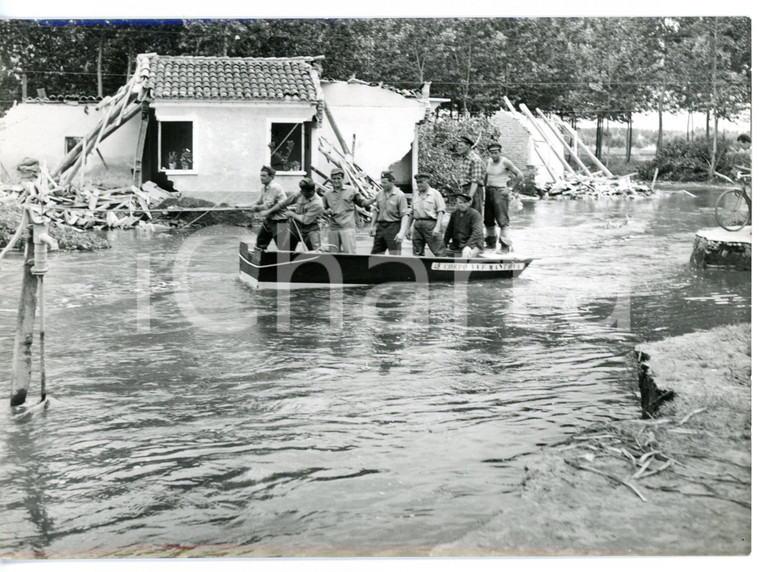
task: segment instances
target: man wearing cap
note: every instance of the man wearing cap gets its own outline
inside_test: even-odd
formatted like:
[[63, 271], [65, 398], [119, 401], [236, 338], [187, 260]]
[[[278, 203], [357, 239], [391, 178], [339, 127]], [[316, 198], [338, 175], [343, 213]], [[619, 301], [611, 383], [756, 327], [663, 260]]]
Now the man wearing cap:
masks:
[[253, 207], [253, 211], [262, 213], [264, 220], [257, 236], [256, 247], [265, 251], [274, 237], [278, 249], [287, 250], [289, 246], [289, 239], [288, 218], [285, 214], [284, 210], [288, 197], [280, 185], [273, 181], [276, 172], [271, 166], [263, 166], [260, 173], [260, 179], [263, 186], [260, 197]]
[[466, 193], [455, 194], [455, 208], [450, 217], [444, 237], [444, 243], [447, 249], [444, 255], [465, 258], [475, 258], [483, 249], [483, 234], [482, 217], [475, 209], [470, 207], [471, 201], [470, 195]]
[[312, 178], [304, 178], [299, 182], [300, 192], [291, 196], [286, 204], [291, 208], [285, 209], [285, 215], [290, 219], [289, 250], [294, 251], [301, 241], [307, 250], [319, 250], [321, 245], [320, 229], [318, 220], [324, 209], [322, 200], [316, 193], [316, 186]]
[[460, 158], [458, 169], [461, 192], [469, 194], [472, 200], [472, 207], [482, 215], [483, 211], [483, 182], [485, 175], [485, 167], [482, 159], [472, 150], [475, 143], [472, 137], [463, 134], [456, 143], [456, 150]]
[[415, 177], [417, 184], [417, 190], [413, 193], [412, 204], [412, 240], [413, 252], [415, 256], [424, 256], [425, 244], [429, 247], [434, 256], [441, 256], [445, 250], [442, 240], [443, 220], [446, 209], [445, 202], [440, 192], [429, 185], [429, 173], [418, 173]]
[[513, 163], [501, 154], [501, 145], [497, 142], [493, 142], [488, 145], [489, 158], [486, 167], [484, 221], [486, 231], [485, 244], [486, 248], [495, 248], [497, 237], [496, 224], [500, 229], [499, 246], [502, 251], [509, 252], [513, 249], [509, 228], [510, 224], [508, 212], [509, 198], [509, 193], [523, 181], [523, 174]]
[[336, 168], [331, 171], [330, 178], [332, 189], [326, 192], [323, 196], [324, 203], [329, 222], [328, 229], [328, 238], [329, 250], [333, 252], [356, 253], [356, 227], [355, 218], [357, 205], [366, 208], [370, 206], [376, 199], [364, 199], [356, 188], [344, 184], [344, 171], [340, 168]]
[[381, 175], [381, 183], [382, 189], [376, 196], [377, 206], [373, 213], [370, 231], [370, 235], [374, 237], [374, 241], [371, 254], [383, 254], [387, 251], [392, 255], [399, 255], [401, 251], [401, 244], [408, 229], [410, 211], [405, 194], [395, 186], [395, 177], [391, 171], [384, 171]]

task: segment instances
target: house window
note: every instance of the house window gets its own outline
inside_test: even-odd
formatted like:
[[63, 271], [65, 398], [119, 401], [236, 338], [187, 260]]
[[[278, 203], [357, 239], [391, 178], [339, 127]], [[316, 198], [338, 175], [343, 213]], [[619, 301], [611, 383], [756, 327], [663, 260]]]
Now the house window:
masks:
[[270, 137], [270, 154], [271, 166], [278, 171], [304, 171], [304, 127], [302, 123], [272, 123]]
[[161, 121], [159, 135], [159, 154], [161, 168], [165, 170], [190, 170], [194, 169], [193, 148], [193, 123], [189, 121]]
[[66, 136], [65, 139], [65, 154], [68, 154], [82, 139], [82, 137], [70, 137]]

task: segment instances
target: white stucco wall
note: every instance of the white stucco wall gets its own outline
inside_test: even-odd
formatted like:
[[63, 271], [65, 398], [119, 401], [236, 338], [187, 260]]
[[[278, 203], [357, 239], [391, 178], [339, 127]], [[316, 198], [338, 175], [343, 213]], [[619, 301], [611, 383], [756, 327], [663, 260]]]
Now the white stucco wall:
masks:
[[[15, 169], [19, 162], [26, 157], [33, 157], [52, 170], [65, 156], [65, 137], [82, 137], [94, 128], [102, 114], [91, 104], [41, 103], [20, 103], [10, 109], [0, 121], [0, 162], [14, 179], [18, 174]], [[101, 143], [99, 147], [112, 175], [129, 178], [133, 165], [139, 126], [139, 116], [133, 118]], [[88, 158], [86, 174], [102, 173], [105, 167], [94, 153]]]
[[[389, 90], [378, 87], [344, 82], [321, 82], [326, 104], [330, 109], [345, 141], [351, 147], [354, 135], [356, 135], [355, 162], [377, 181], [381, 172], [404, 157], [409, 151], [415, 139], [415, 125], [425, 117], [425, 107], [421, 101], [410, 99]], [[339, 149], [339, 143], [325, 117], [321, 133]], [[315, 155], [318, 168], [324, 172], [330, 168], [326, 160], [318, 151]]]
[[[316, 112], [315, 106], [302, 104], [222, 103], [203, 104], [154, 102], [157, 121], [193, 121], [193, 171], [189, 173], [174, 172], [169, 175], [176, 189], [187, 195], [222, 202], [241, 204], [245, 201], [246, 195], [258, 190], [260, 186], [259, 174], [262, 166], [270, 164], [270, 143], [271, 123], [288, 122], [310, 122]], [[278, 172], [276, 179], [288, 193], [298, 191], [298, 182], [304, 175], [303, 171]]]
[[[564, 153], [561, 143], [549, 130], [545, 128], [546, 140], [523, 114], [501, 110], [494, 114], [491, 120], [499, 129], [501, 133], [500, 141], [502, 145], [504, 154], [521, 169], [531, 166], [536, 170], [535, 181], [539, 186], [551, 181], [549, 170], [558, 178], [562, 177], [564, 168], [561, 162], [551, 150], [550, 145]], [[536, 148], [540, 149], [540, 155]]]

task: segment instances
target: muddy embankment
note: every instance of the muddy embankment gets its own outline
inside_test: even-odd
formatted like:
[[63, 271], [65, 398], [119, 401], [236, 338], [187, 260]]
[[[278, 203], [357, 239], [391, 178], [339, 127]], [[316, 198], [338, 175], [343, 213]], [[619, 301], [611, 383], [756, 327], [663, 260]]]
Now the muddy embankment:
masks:
[[506, 498], [502, 514], [457, 541], [431, 550], [431, 555], [572, 554], [710, 555], [748, 554], [750, 550], [751, 499], [750, 324], [741, 324], [677, 337], [637, 348], [644, 419], [633, 419], [596, 426], [542, 452], [538, 459], [526, 463], [523, 489]]

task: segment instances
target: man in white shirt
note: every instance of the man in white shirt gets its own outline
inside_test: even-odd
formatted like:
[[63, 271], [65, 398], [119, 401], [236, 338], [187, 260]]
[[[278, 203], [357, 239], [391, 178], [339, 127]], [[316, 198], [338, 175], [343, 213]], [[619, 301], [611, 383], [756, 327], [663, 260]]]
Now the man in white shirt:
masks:
[[520, 185], [524, 177], [520, 170], [509, 160], [501, 155], [502, 146], [497, 142], [492, 142], [487, 147], [489, 154], [489, 158], [486, 165], [486, 191], [484, 211], [484, 222], [486, 230], [485, 244], [487, 248], [495, 248], [497, 237], [496, 224], [500, 227], [499, 246], [503, 253], [512, 251], [512, 244], [509, 227], [510, 223], [508, 214], [509, 194], [513, 189]]

